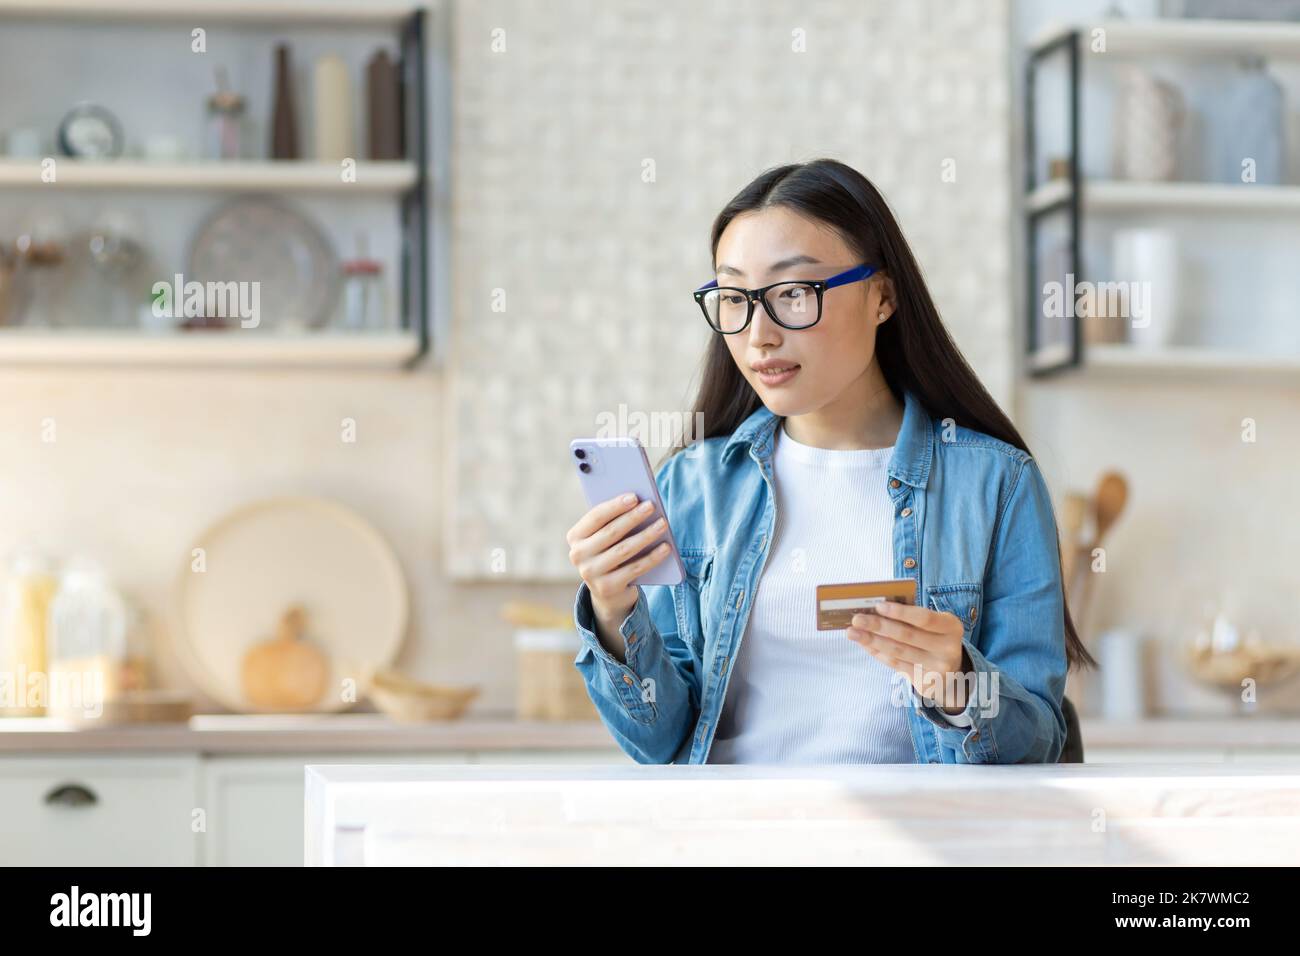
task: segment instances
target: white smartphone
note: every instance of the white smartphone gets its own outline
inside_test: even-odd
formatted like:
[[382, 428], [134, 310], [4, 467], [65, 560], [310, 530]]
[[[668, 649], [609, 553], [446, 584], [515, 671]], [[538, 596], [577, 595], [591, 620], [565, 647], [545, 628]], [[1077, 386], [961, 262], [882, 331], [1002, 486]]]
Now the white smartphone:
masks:
[[[630, 533], [637, 533], [665, 514], [653, 473], [644, 449], [636, 438], [590, 438], [572, 440], [570, 447], [570, 462], [577, 472], [588, 502], [592, 506], [629, 492], [637, 494], [638, 502], [654, 501], [655, 510]], [[678, 585], [684, 580], [684, 569], [670, 526], [661, 537], [629, 560], [634, 560], [646, 554], [662, 541], [666, 541], [671, 549], [670, 555], [657, 565], [635, 579], [633, 585]]]

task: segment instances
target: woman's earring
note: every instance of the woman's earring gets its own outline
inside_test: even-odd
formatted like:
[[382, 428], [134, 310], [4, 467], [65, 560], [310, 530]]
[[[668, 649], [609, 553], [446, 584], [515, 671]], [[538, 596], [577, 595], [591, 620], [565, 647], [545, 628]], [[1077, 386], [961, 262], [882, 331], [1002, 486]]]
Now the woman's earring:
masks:
[[886, 320], [886, 315], [883, 311], [878, 314], [878, 320], [881, 324]]

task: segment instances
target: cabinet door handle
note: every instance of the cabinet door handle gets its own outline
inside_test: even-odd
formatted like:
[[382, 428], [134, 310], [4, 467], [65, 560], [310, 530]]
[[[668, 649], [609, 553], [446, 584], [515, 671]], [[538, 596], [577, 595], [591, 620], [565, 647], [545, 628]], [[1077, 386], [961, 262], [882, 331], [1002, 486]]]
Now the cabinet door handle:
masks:
[[79, 784], [63, 784], [52, 789], [44, 796], [44, 801], [47, 805], [74, 807], [93, 805], [98, 802], [98, 798], [94, 792], [87, 787]]

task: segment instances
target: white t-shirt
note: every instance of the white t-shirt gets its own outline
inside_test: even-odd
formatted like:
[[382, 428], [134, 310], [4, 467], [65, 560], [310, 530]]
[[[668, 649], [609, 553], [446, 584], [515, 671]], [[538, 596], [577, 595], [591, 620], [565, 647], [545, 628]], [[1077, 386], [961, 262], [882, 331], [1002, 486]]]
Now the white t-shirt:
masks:
[[773, 465], [777, 515], [774, 537], [728, 684], [727, 694], [707, 763], [913, 763], [915, 759], [905, 708], [912, 705], [906, 679], [839, 631], [816, 630], [816, 585], [893, 579], [893, 505], [887, 489], [887, 470], [894, 448], [839, 450], [817, 448], [793, 441], [781, 426], [777, 431]]

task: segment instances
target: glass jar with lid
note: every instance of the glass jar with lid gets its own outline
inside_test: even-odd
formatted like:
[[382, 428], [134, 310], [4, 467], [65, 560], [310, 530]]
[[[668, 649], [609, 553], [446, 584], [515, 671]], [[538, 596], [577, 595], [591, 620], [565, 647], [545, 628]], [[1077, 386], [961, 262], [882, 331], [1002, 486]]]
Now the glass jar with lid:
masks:
[[49, 653], [50, 697], [47, 714], [75, 719], [92, 720], [102, 715], [104, 702], [114, 700], [121, 694], [121, 680], [127, 657], [128, 608], [122, 596], [112, 585], [103, 569], [89, 562], [78, 561], [69, 564], [61, 576], [49, 610]]

